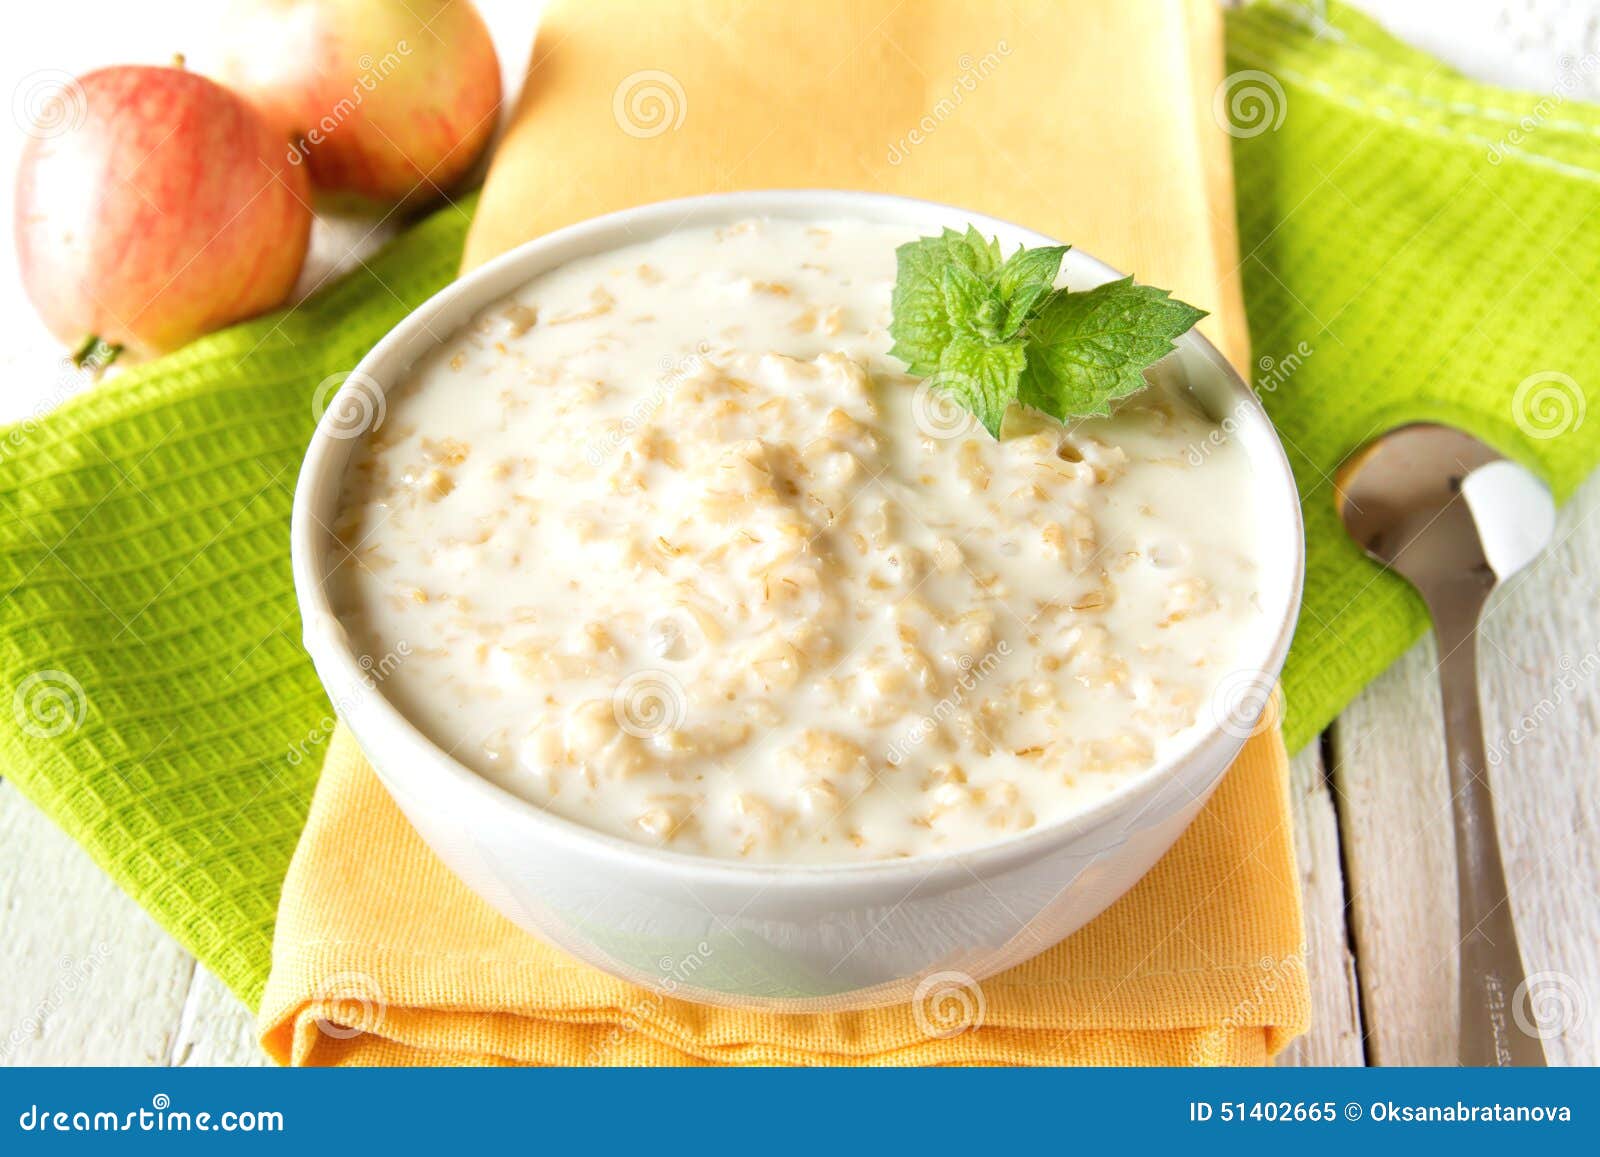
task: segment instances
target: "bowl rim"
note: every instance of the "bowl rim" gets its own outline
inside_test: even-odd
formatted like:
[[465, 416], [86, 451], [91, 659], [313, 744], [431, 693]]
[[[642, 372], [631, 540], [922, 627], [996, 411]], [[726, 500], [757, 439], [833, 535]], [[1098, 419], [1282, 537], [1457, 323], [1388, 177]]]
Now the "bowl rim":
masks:
[[[654, 202], [589, 218], [534, 238], [464, 274], [409, 313], [366, 353], [322, 413], [297, 476], [290, 533], [292, 568], [305, 642], [324, 688], [388, 791], [397, 790], [372, 750], [404, 746], [406, 758], [421, 760], [435, 790], [491, 807], [504, 823], [526, 825], [529, 837], [582, 854], [603, 855], [639, 871], [692, 873], [707, 882], [782, 888], [906, 882], [925, 887], [1030, 860], [1099, 826], [1142, 799], [1146, 805], [1206, 752], [1228, 752], [1207, 788], [1217, 782], [1245, 741], [1216, 724], [1194, 732], [1186, 743], [1081, 810], [989, 843], [889, 860], [810, 863], [743, 862], [649, 846], [591, 828], [514, 794], [454, 758], [411, 722], [380, 690], [371, 686], [346, 715], [332, 688], [363, 685], [366, 674], [327, 599], [323, 563], [331, 523], [312, 506], [320, 488], [336, 503], [341, 487], [325, 485], [323, 476], [336, 467], [340, 478], [359, 439], [330, 433], [341, 398], [360, 380], [388, 391], [427, 351], [398, 360], [424, 333], [435, 347], [460, 330], [454, 321], [440, 338], [428, 324], [445, 311], [471, 316], [533, 278], [582, 256], [599, 254], [688, 227], [725, 224], [752, 217], [817, 221], [829, 218], [933, 228], [971, 224], [1007, 244], [1050, 245], [1062, 243], [1017, 223], [943, 203], [891, 194], [841, 190], [796, 188], [707, 194]], [[1235, 419], [1264, 431], [1267, 452], [1249, 451], [1259, 490], [1258, 522], [1285, 524], [1293, 554], [1276, 630], [1237, 667], [1277, 680], [1296, 626], [1304, 581], [1304, 529], [1297, 488], [1281, 441], [1254, 391], [1208, 339], [1192, 329], [1176, 343], [1207, 361], [1233, 396]], [[1083, 250], [1069, 249], [1062, 271], [1089, 286], [1125, 275]], [[317, 634], [312, 624], [334, 625]]]

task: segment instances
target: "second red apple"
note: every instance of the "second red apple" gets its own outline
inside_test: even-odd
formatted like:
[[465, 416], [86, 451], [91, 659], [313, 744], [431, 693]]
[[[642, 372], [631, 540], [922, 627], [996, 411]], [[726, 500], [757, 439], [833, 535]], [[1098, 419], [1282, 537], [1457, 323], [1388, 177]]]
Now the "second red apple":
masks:
[[314, 185], [325, 191], [383, 203], [420, 203], [440, 197], [474, 164], [492, 134], [501, 95], [499, 65], [488, 30], [470, 0], [241, 0], [229, 22], [222, 79], [254, 103], [284, 135], [294, 161], [308, 166]]

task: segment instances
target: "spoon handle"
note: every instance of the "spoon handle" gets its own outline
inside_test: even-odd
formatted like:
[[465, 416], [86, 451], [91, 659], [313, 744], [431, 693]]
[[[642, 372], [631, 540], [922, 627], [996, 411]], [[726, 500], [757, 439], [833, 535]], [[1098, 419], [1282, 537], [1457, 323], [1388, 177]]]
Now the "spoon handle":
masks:
[[1546, 1061], [1540, 1040], [1513, 1022], [1513, 1002], [1524, 997], [1524, 975], [1503, 868], [1483, 740], [1476, 662], [1477, 624], [1483, 601], [1459, 591], [1431, 601], [1440, 658], [1439, 671], [1455, 831], [1459, 900], [1460, 1029], [1458, 1059], [1462, 1066], [1544, 1066]]

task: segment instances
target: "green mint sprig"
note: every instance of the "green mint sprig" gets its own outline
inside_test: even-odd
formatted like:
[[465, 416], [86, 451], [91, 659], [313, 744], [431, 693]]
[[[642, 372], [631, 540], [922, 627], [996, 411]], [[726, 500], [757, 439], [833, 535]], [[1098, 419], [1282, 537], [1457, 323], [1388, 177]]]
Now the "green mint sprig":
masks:
[[986, 240], [970, 225], [965, 234], [948, 229], [897, 248], [897, 278], [892, 297], [891, 354], [972, 411], [996, 439], [1009, 404], [1017, 400], [1058, 419], [1108, 413], [1110, 402], [1145, 387], [1144, 370], [1172, 350], [1174, 341], [1207, 314], [1154, 287], [1135, 285], [1130, 277], [1078, 293], [1053, 286], [1068, 245], [1020, 249], [1002, 262], [998, 239]]

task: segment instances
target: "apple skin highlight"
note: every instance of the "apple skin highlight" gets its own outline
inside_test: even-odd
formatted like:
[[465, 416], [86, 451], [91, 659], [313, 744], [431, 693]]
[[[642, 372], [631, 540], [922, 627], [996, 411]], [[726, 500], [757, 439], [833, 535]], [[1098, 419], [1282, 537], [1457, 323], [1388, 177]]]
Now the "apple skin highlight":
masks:
[[79, 79], [84, 115], [66, 131], [36, 136], [27, 142], [18, 174], [14, 231], [21, 273], [29, 297], [53, 333], [75, 347], [92, 336], [141, 356], [167, 352], [207, 332], [272, 309], [290, 296], [308, 248], [312, 219], [308, 175], [290, 161], [284, 141], [247, 102], [206, 78], [177, 68], [118, 66], [93, 72]]

